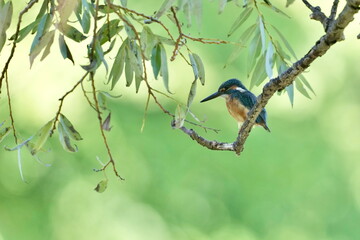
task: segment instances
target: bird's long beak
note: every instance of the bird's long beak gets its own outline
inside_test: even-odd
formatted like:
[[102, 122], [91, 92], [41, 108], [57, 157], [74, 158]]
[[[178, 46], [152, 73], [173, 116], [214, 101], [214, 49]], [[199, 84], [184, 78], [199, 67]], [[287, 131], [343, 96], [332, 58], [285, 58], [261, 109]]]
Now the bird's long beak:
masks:
[[216, 92], [214, 93], [202, 100], [199, 102], [205, 102], [220, 96], [223, 95], [219, 92]]

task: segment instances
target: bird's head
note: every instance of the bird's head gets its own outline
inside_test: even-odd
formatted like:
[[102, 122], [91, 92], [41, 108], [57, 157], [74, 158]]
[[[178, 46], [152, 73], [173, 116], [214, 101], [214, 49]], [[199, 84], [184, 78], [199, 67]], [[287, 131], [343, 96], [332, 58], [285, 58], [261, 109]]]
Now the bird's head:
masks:
[[236, 79], [230, 79], [221, 84], [217, 92], [214, 93], [202, 100], [200, 101], [203, 102], [208, 101], [217, 97], [221, 96], [225, 96], [230, 95], [233, 91], [237, 91], [242, 92], [248, 91], [246, 87], [242, 84], [240, 80]]

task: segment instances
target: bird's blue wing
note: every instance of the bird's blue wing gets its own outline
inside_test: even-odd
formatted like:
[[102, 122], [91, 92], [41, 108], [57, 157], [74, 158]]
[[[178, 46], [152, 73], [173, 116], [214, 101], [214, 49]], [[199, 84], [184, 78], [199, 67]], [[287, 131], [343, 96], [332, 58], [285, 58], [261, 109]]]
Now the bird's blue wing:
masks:
[[[257, 100], [257, 98], [254, 94], [249, 91], [243, 92], [242, 93], [236, 90], [231, 94], [234, 98], [235, 97], [240, 100], [241, 103], [249, 110], [253, 109], [252, 108], [255, 104]], [[262, 109], [261, 113], [260, 113], [255, 122], [259, 124], [264, 123], [266, 123], [267, 114], [265, 109]]]

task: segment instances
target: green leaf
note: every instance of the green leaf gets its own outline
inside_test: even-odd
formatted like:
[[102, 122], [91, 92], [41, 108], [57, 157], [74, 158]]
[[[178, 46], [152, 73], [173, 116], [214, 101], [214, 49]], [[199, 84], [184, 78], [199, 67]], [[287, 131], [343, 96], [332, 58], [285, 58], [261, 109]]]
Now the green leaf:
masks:
[[287, 93], [292, 107], [293, 107], [294, 103], [294, 88], [293, 84], [290, 85], [285, 88], [285, 89]]
[[30, 58], [30, 66], [32, 66], [33, 62], [35, 59], [39, 54], [49, 43], [53, 41], [55, 32], [55, 30], [51, 30], [53, 31], [47, 32], [41, 37], [41, 38], [37, 45], [33, 48], [32, 49], [29, 56]]
[[186, 114], [182, 107], [179, 105], [177, 105], [175, 112], [175, 116], [172, 126], [174, 128], [181, 128], [183, 126], [185, 119]]
[[106, 22], [99, 30], [97, 34], [100, 40], [100, 44], [102, 45], [107, 42], [110, 42], [112, 37], [113, 37], [120, 32], [123, 28], [123, 26], [119, 26], [120, 19], [115, 19], [113, 20], [112, 20], [108, 23]]
[[298, 79], [296, 79], [295, 82], [296, 89], [303, 95], [308, 98], [311, 99], [311, 98], [307, 91], [304, 87], [302, 82]]
[[227, 63], [226, 61], [225, 67], [235, 61], [236, 59], [245, 48], [245, 45], [251, 36], [254, 32], [255, 29], [257, 29], [255, 24], [253, 24], [246, 29], [240, 37], [239, 40], [240, 44], [237, 45], [239, 46], [236, 46], [228, 58]]
[[120, 0], [121, 4], [123, 7], [127, 7], [127, 0]]
[[244, 22], [248, 19], [251, 14], [253, 10], [253, 8], [245, 8], [241, 13], [237, 19], [235, 21], [229, 31], [228, 36], [231, 36]]
[[91, 23], [91, 17], [89, 11], [85, 10], [84, 11], [80, 22], [84, 33], [87, 34], [89, 32]]
[[175, 0], [165, 0], [158, 11], [156, 13], [154, 17], [157, 19], [161, 17], [165, 12], [169, 10], [171, 6], [175, 3]]
[[106, 71], [106, 75], [108, 72], [108, 65], [104, 57], [104, 53], [99, 41], [96, 41], [95, 46], [95, 55], [98, 59], [102, 60], [100, 61], [104, 64]]
[[78, 132], [76, 130], [70, 121], [62, 114], [60, 114], [59, 120], [60, 126], [61, 124], [67, 134], [68, 135], [73, 139], [77, 141], [82, 140], [82, 138]]
[[[38, 26], [39, 23], [41, 19], [38, 19], [36, 20], [25, 27], [19, 31], [17, 41], [16, 41], [17, 43], [24, 39], [31, 31], [33, 29], [37, 26]], [[15, 34], [14, 34], [8, 39], [13, 40], [15, 39]]]
[[283, 35], [280, 30], [278, 30], [275, 26], [271, 25], [272, 27], [276, 32], [279, 36], [286, 47], [291, 54], [295, 59], [297, 59], [296, 55], [294, 51], [289, 43]]
[[201, 29], [202, 17], [202, 7], [203, 9], [202, 4], [203, 0], [192, 0], [192, 4], [193, 4], [192, 8], [192, 12], [193, 16], [195, 16], [196, 21], [198, 29]]
[[265, 62], [265, 54], [262, 54], [257, 63], [253, 72], [252, 77], [250, 83], [250, 90], [253, 86], [257, 85], [261, 84], [261, 83], [266, 77], [266, 72], [264, 68]]
[[266, 53], [265, 66], [265, 67], [267, 75], [271, 80], [273, 73], [273, 71], [272, 71], [274, 64], [273, 60], [274, 58], [274, 49], [272, 44], [270, 40], [268, 46]]
[[82, 34], [82, 33], [72, 26], [67, 24], [63, 24], [59, 29], [65, 36], [77, 42], [80, 42], [86, 39], [87, 37]]
[[30, 54], [32, 53], [34, 48], [38, 46], [40, 41], [47, 32], [48, 34], [48, 31], [51, 25], [52, 17], [49, 15], [51, 14], [45, 14], [41, 19], [38, 25], [37, 29], [36, 34], [32, 43], [30, 50]]
[[46, 142], [50, 135], [51, 130], [53, 125], [53, 119], [46, 124], [32, 137], [31, 141], [32, 145], [28, 144], [29, 149], [32, 155], [36, 155], [42, 148], [43, 146]]
[[261, 4], [264, 6], [265, 6], [277, 13], [278, 13], [288, 18], [290, 18], [289, 14], [288, 16], [287, 14], [276, 7], [269, 3], [262, 2]]
[[126, 39], [122, 44], [119, 49], [109, 75], [109, 83], [111, 80], [111, 89], [113, 89], [120, 78], [122, 74], [124, 67], [126, 56], [126, 46], [128, 43], [128, 39]]
[[154, 47], [158, 42], [158, 41], [157, 37], [153, 34], [150, 28], [146, 26], [144, 26], [140, 36], [140, 38], [142, 50], [145, 56], [146, 60], [149, 60], [151, 57], [152, 52]]
[[106, 179], [101, 181], [97, 184], [97, 185], [94, 190], [99, 193], [103, 193], [106, 189], [107, 187], [108, 179]]
[[194, 98], [195, 98], [197, 85], [197, 79], [195, 79], [192, 83], [189, 93], [187, 101], [187, 109], [189, 109], [192, 103]]
[[74, 148], [71, 144], [70, 138], [68, 134], [65, 130], [62, 124], [59, 122], [57, 127], [59, 134], [59, 139], [61, 144], [66, 151], [73, 152], [77, 152], [78, 150], [77, 146], [75, 145], [74, 145], [75, 147]]
[[44, 0], [40, 10], [37, 15], [36, 20], [40, 20], [44, 15], [48, 7], [48, 5], [50, 1], [51, 0]]
[[259, 57], [261, 52], [261, 41], [260, 32], [259, 28], [256, 28], [253, 39], [252, 39], [248, 48], [247, 67], [247, 76], [249, 76], [253, 69], [254, 69], [256, 61]]
[[60, 16], [60, 25], [68, 24], [67, 23], [67, 22], [70, 16], [74, 10], [76, 10], [77, 7], [79, 2], [81, 1], [77, 0], [57, 0], [58, 4], [56, 8], [56, 9]]
[[88, 72], [92, 72], [92, 71], [96, 70], [96, 69], [98, 65], [96, 60], [92, 60], [92, 62], [90, 64], [86, 65], [81, 65], [81, 66], [84, 70]]
[[262, 18], [263, 17], [259, 17], [259, 27], [261, 39], [262, 47], [262, 52], [265, 52], [266, 48], [266, 36], [264, 24]]
[[160, 43], [159, 43], [152, 49], [151, 62], [152, 67], [155, 79], [157, 79], [159, 73], [161, 68], [161, 52]]
[[129, 54], [126, 54], [125, 61], [125, 71], [126, 85], [127, 87], [131, 86], [131, 84], [133, 80], [134, 75], [134, 71], [132, 65]]
[[1, 6], [0, 7], [0, 53], [6, 41], [6, 30], [10, 27], [13, 10], [13, 8], [12, 1], [9, 1]]
[[229, 0], [219, 0], [219, 7], [218, 14], [221, 14], [223, 12], [228, 1]]
[[194, 58], [193, 54], [189, 54], [189, 57], [190, 61], [193, 71], [195, 79], [196, 81], [199, 77], [199, 72], [198, 67]]
[[310, 84], [306, 79], [304, 76], [305, 75], [300, 74], [298, 77], [307, 88], [315, 95], [316, 95]]
[[11, 129], [10, 127], [7, 127], [0, 129], [0, 143], [4, 140], [9, 133], [10, 133]]
[[192, 55], [196, 65], [198, 72], [198, 76], [202, 85], [206, 84], [205, 83], [205, 71], [203, 63], [201, 59], [197, 54], [193, 53]]
[[40, 60], [41, 61], [43, 60], [49, 55], [51, 47], [53, 43], [55, 34], [54, 33], [55, 33], [54, 30], [49, 33], [53, 32], [51, 35], [50, 33], [50, 38], [48, 42], [44, 51], [43, 50], [43, 54]]
[[133, 44], [129, 44], [129, 45], [127, 48], [127, 56], [129, 56], [130, 61], [132, 68], [132, 69], [135, 74], [136, 91], [137, 93], [139, 89], [140, 83], [143, 79], [142, 77], [143, 69], [140, 47], [134, 42]]
[[169, 89], [169, 77], [167, 61], [166, 51], [163, 45], [163, 44], [159, 43], [161, 44], [159, 44], [161, 53], [160, 52], [161, 58], [161, 77], [162, 75], [164, 85], [166, 89], [169, 93], [171, 93]]
[[111, 111], [103, 122], [102, 125], [102, 129], [106, 131], [110, 131], [112, 127], [110, 126], [111, 118]]
[[74, 65], [74, 61], [72, 55], [68, 46], [65, 41], [64, 36], [65, 35], [59, 34], [59, 41], [60, 51], [64, 59], [67, 59], [68, 58]]

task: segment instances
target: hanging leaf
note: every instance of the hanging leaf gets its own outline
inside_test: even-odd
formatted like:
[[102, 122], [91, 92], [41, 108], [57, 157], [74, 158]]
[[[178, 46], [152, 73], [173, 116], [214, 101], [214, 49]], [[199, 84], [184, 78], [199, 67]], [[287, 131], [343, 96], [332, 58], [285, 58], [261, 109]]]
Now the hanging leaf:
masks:
[[158, 11], [156, 13], [154, 17], [157, 19], [158, 19], [167, 11], [168, 11], [175, 2], [175, 0], [165, 0]]
[[89, 11], [84, 10], [82, 17], [80, 22], [84, 33], [86, 34], [89, 33], [91, 22], [91, 17]]
[[[38, 19], [36, 20], [20, 30], [18, 34], [17, 43], [24, 39], [31, 31], [32, 29], [36, 28], [36, 27], [39, 23], [41, 19]], [[15, 34], [14, 34], [8, 39], [10, 40], [14, 40], [15, 38]]]
[[37, 29], [36, 34], [32, 43], [30, 50], [30, 54], [33, 52], [35, 47], [37, 47], [37, 49], [40, 42], [40, 41], [48, 31], [51, 25], [52, 17], [49, 15], [51, 14], [45, 14], [41, 19], [38, 25]]
[[106, 179], [101, 181], [97, 184], [97, 185], [94, 190], [99, 193], [103, 193], [106, 189], [107, 187], [108, 179]]
[[244, 22], [248, 19], [251, 14], [253, 10], [253, 8], [245, 8], [241, 13], [237, 19], [235, 21], [229, 31], [228, 36], [231, 36]]
[[61, 25], [66, 24], [69, 18], [72, 13], [77, 7], [78, 3], [79, 5], [79, 0], [57, 0], [58, 4], [56, 8], [56, 9], [59, 13], [60, 17], [60, 23]]
[[306, 79], [304, 76], [305, 75], [300, 74], [298, 77], [305, 86], [315, 95], [316, 95], [310, 84]]
[[86, 39], [87, 37], [82, 34], [82, 33], [72, 26], [67, 24], [63, 24], [59, 29], [65, 36], [77, 42], [80, 42]]
[[180, 105], [177, 105], [175, 112], [175, 116], [172, 126], [174, 128], [180, 128], [183, 126], [185, 119], [186, 112], [185, 114], [185, 112]]
[[202, 11], [203, 7], [202, 4], [203, 0], [192, 0], [193, 4], [192, 9], [192, 15], [195, 16], [196, 21], [198, 29], [201, 29], [202, 21]]
[[4, 4], [0, 4], [0, 53], [6, 41], [6, 30], [10, 27], [13, 10], [13, 8], [12, 1], [8, 1], [8, 2]]
[[60, 123], [58, 123], [57, 130], [58, 128], [59, 138], [60, 142], [63, 147], [66, 151], [73, 152], [77, 152], [78, 150], [77, 146], [75, 145], [74, 145], [75, 147], [74, 148], [71, 144], [70, 138], [68, 134], [65, 130], [62, 124]]
[[103, 121], [102, 125], [102, 129], [106, 131], [110, 131], [112, 127], [110, 126], [111, 118], [111, 114], [110, 112], [104, 121]]
[[100, 40], [100, 44], [102, 45], [105, 43], [110, 41], [112, 37], [113, 37], [120, 32], [123, 28], [123, 26], [119, 26], [120, 19], [114, 19], [113, 21], [112, 19], [109, 23], [105, 23], [99, 30], [97, 34], [97, 35]]
[[159, 43], [152, 49], [151, 62], [152, 67], [155, 79], [157, 79], [159, 72], [160, 74], [161, 64], [161, 52], [160, 43]]
[[60, 114], [59, 121], [59, 122], [63, 127], [67, 134], [73, 139], [77, 141], [82, 140], [82, 138], [78, 132], [76, 130], [70, 121], [62, 114]]
[[144, 26], [140, 36], [142, 51], [144, 53], [146, 60], [149, 60], [151, 56], [154, 46], [158, 43], [158, 39], [157, 38], [152, 32], [150, 28], [146, 26]]
[[296, 89], [303, 95], [308, 98], [311, 99], [310, 95], [309, 94], [305, 88], [304, 87], [302, 83], [299, 79], [296, 79], [295, 82]]
[[276, 32], [279, 36], [282, 41], [288, 50], [295, 59], [297, 59], [296, 55], [294, 51], [289, 43], [281, 32], [282, 31], [278, 30], [275, 26], [271, 25], [272, 27]]
[[120, 78], [122, 74], [124, 67], [126, 56], [126, 46], [128, 43], [128, 39], [126, 39], [122, 44], [119, 49], [109, 75], [109, 83], [111, 80], [111, 90], [113, 89]]
[[250, 43], [248, 48], [247, 67], [247, 76], [249, 77], [251, 73], [255, 66], [256, 61], [259, 57], [261, 52], [262, 44], [261, 46], [261, 41], [260, 32], [259, 28], [257, 28], [254, 34], [254, 36]]
[[100, 59], [101, 61], [104, 65], [106, 70], [106, 75], [108, 72], [108, 65], [105, 59], [103, 50], [101, 46], [99, 41], [96, 41], [95, 46], [95, 54], [96, 58]]
[[230, 55], [224, 67], [225, 67], [234, 61], [240, 54], [245, 48], [246, 43], [254, 32], [255, 29], [257, 29], [255, 24], [253, 24], [246, 29], [240, 37], [238, 41], [239, 41], [239, 43], [234, 49]]
[[253, 72], [252, 77], [250, 83], [250, 89], [256, 85], [259, 85], [266, 77], [266, 72], [264, 68], [265, 62], [265, 55], [263, 54], [259, 59], [257, 63]]
[[293, 107], [294, 103], [294, 88], [293, 84], [290, 85], [285, 88], [285, 89], [287, 93], [292, 107]]
[[[31, 67], [35, 59], [45, 47], [52, 44], [54, 38], [55, 30], [51, 30], [53, 31], [47, 32], [41, 37], [41, 38], [37, 45], [33, 48], [32, 49], [29, 56], [30, 58], [30, 65]], [[47, 55], [46, 51], [45, 51], [42, 59]], [[47, 50], [48, 52], [49, 50], [49, 49]]]
[[130, 58], [129, 54], [126, 54], [125, 61], [125, 69], [126, 85], [127, 87], [131, 86], [133, 80], [134, 72]]
[[273, 70], [274, 49], [272, 44], [270, 40], [268, 46], [266, 53], [265, 66], [265, 67], [267, 75], [271, 80], [273, 73], [272, 68]]
[[53, 125], [53, 120], [51, 120], [40, 129], [32, 138], [30, 142], [32, 144], [27, 144], [28, 147], [32, 155], [36, 155], [42, 148], [43, 146], [46, 142], [50, 135], [51, 129]]
[[199, 72], [198, 67], [197, 65], [194, 57], [193, 54], [189, 54], [189, 57], [190, 61], [193, 71], [195, 79], [196, 81], [199, 77]]
[[72, 55], [68, 46], [65, 41], [64, 36], [65, 35], [59, 34], [59, 43], [61, 55], [62, 55], [64, 59], [69, 59], [74, 65], [74, 61]]
[[91, 63], [87, 65], [81, 65], [81, 66], [84, 70], [88, 72], [92, 72], [92, 71], [96, 70], [96, 69], [98, 65], [96, 59], [93, 59]]
[[44, 15], [45, 14], [47, 9], [50, 2], [50, 0], [44, 0], [39, 12], [38, 13], [37, 18], [36, 16], [36, 20], [40, 20]]
[[41, 61], [43, 60], [49, 55], [51, 47], [54, 41], [54, 38], [55, 34], [51, 34], [50, 39], [47, 44], [45, 50], [44, 49], [43, 54], [40, 60]]
[[187, 109], [189, 109], [192, 103], [194, 98], [195, 98], [197, 85], [197, 80], [195, 79], [192, 83], [189, 93], [187, 101]]
[[163, 44], [160, 43], [159, 46], [160, 46], [161, 54], [161, 77], [162, 75], [164, 85], [166, 89], [169, 93], [171, 93], [169, 89], [169, 77], [167, 61], [166, 51], [163, 45]]
[[259, 18], [259, 27], [261, 39], [262, 47], [262, 52], [265, 52], [266, 48], [266, 36], [264, 24], [261, 15]]
[[202, 85], [206, 84], [205, 83], [205, 71], [203, 63], [201, 59], [197, 54], [193, 53], [192, 55], [195, 62], [198, 73], [198, 76]]
[[277, 13], [278, 13], [288, 18], [289, 18], [291, 17], [284, 12], [279, 9], [270, 3], [269, 2], [267, 3], [263, 2], [261, 3], [264, 7], [265, 6], [270, 9]]

